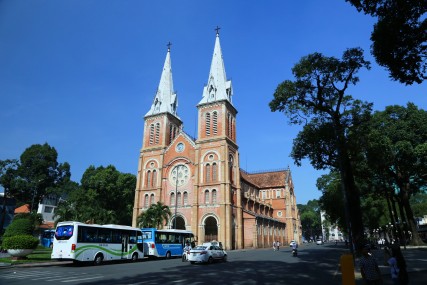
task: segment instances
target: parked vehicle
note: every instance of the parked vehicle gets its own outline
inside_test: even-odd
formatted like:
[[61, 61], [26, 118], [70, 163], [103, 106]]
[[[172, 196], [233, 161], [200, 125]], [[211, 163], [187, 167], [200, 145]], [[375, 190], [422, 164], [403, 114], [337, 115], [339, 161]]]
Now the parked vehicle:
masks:
[[194, 243], [194, 234], [190, 231], [185, 230], [169, 229], [165, 229], [159, 230], [155, 228], [142, 228], [143, 237], [144, 245], [144, 255], [150, 258], [164, 257], [168, 259], [172, 257], [183, 257], [183, 249], [186, 242]]
[[210, 243], [204, 243], [203, 245], [199, 245], [192, 249], [187, 257], [191, 264], [193, 264], [197, 262], [200, 263], [208, 263], [210, 264], [217, 260], [221, 260], [225, 262], [227, 261], [227, 255], [226, 251], [221, 248], [217, 245]]
[[140, 229], [128, 226], [116, 225], [107, 225], [87, 224], [74, 221], [62, 222], [58, 223], [55, 233], [51, 258], [61, 260], [71, 260], [75, 262], [81, 262], [85, 261], [92, 262], [96, 265], [100, 265], [103, 261], [124, 260], [130, 260], [135, 261], [144, 258], [142, 238], [142, 233]]
[[316, 240], [316, 244], [318, 245], [322, 245], [323, 244], [323, 240], [319, 238]]

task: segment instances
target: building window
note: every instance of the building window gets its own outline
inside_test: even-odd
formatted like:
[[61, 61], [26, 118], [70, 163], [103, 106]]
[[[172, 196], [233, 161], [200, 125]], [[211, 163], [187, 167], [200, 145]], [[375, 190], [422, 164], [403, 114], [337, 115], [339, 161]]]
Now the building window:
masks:
[[155, 204], [155, 201], [154, 194], [151, 194], [151, 204]]
[[152, 180], [151, 185], [152, 187], [156, 186], [157, 182], [156, 184], [157, 177], [157, 173], [156, 170], [153, 170], [152, 175]]
[[151, 181], [152, 177], [151, 179], [151, 171], [149, 171], [151, 170], [147, 171], [147, 181], [146, 186], [149, 187], [150, 187], [152, 182]]
[[53, 213], [54, 209], [54, 207], [49, 206], [45, 206], [44, 211], [44, 213]]
[[209, 204], [209, 192], [207, 189], [205, 192], [205, 198], [204, 196], [205, 200], [205, 204]]
[[170, 200], [170, 205], [173, 206], [175, 205], [175, 193], [171, 193]]
[[280, 198], [281, 196], [281, 190], [276, 190], [276, 198]]
[[151, 146], [154, 142], [154, 124], [151, 124], [150, 127], [149, 139], [149, 143]]
[[217, 135], [217, 124], [218, 114], [215, 110], [213, 113], [213, 135]]
[[262, 191], [262, 199], [266, 199], [267, 197], [267, 192], [266, 191]]
[[214, 163], [212, 165], [212, 181], [216, 181], [218, 180], [217, 173], [217, 165], [218, 164]]
[[180, 206], [182, 205], [182, 197], [180, 192], [178, 192], [177, 197], [177, 205]]
[[233, 185], [234, 182], [233, 171], [233, 158], [230, 154], [229, 159], [229, 177], [230, 181]]
[[208, 183], [210, 182], [210, 176], [211, 172], [210, 174], [211, 169], [210, 164], [207, 164], [205, 170], [206, 170], [205, 177], [205, 182]]
[[205, 117], [205, 121], [206, 125], [205, 124], [206, 130], [206, 136], [210, 136], [210, 132], [211, 122], [210, 113], [206, 113]]
[[184, 205], [188, 205], [188, 192], [184, 192], [183, 197], [183, 199]]
[[144, 203], [144, 207], [147, 208], [149, 207], [149, 196], [147, 193], [145, 196]]
[[159, 143], [160, 131], [160, 123], [157, 123], [156, 126], [156, 133], [155, 140], [155, 144], [158, 144]]
[[212, 190], [212, 204], [216, 204], [217, 202], [217, 191], [216, 190]]
[[282, 217], [282, 211], [278, 211], [277, 214], [278, 217]]

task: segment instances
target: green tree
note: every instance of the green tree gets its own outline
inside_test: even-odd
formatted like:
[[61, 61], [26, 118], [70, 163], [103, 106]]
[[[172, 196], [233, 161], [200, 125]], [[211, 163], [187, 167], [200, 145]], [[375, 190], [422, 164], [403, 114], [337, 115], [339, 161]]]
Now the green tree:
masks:
[[6, 216], [6, 199], [12, 197], [13, 189], [14, 178], [16, 177], [16, 172], [19, 164], [18, 160], [10, 159], [5, 160], [0, 160], [0, 184], [4, 190], [4, 196], [0, 220], [0, 236], [2, 233]]
[[422, 192], [424, 193], [419, 193], [415, 194], [411, 197], [410, 201], [415, 218], [416, 217], [422, 217], [426, 215], [427, 215], [427, 193], [426, 193]]
[[299, 211], [303, 235], [307, 240], [316, 236], [322, 235], [321, 224], [321, 217], [319, 205], [317, 200], [311, 200], [307, 202], [307, 205], [298, 204], [297, 206]]
[[374, 26], [371, 36], [372, 44], [372, 53], [379, 65], [386, 67], [389, 71], [391, 78], [405, 84], [422, 83], [427, 77], [427, 19], [426, 15], [427, 9], [427, 1], [423, 0], [345, 0], [357, 8], [357, 10], [378, 18], [378, 22]]
[[369, 167], [390, 181], [391, 181], [390, 189], [392, 194], [397, 201], [400, 208], [400, 220], [408, 223], [413, 236], [412, 243], [416, 245], [422, 244], [422, 240], [418, 237], [415, 218], [410, 203], [410, 197], [421, 190], [419, 189], [426, 189], [427, 183], [427, 163], [427, 112], [417, 108], [413, 103], [408, 103], [406, 108], [403, 106], [390, 106], [386, 107], [385, 111], [379, 111], [374, 114], [371, 121], [366, 148]]
[[49, 189], [60, 187], [62, 184], [70, 179], [70, 167], [68, 163], [61, 164], [57, 162], [58, 152], [46, 143], [42, 145], [36, 144], [31, 146], [24, 151], [20, 157], [20, 162], [16, 172], [14, 179], [13, 187], [11, 192], [12, 196], [16, 198], [19, 204], [24, 204], [26, 203], [31, 204], [32, 211], [37, 206], [42, 197], [49, 193]]
[[353, 148], [358, 148], [349, 139], [349, 133], [355, 133], [360, 124], [369, 119], [372, 109], [372, 104], [355, 100], [351, 96], [346, 94], [349, 85], [355, 85], [359, 80], [356, 74], [362, 68], [370, 69], [370, 63], [363, 58], [363, 51], [359, 48], [353, 48], [345, 51], [341, 60], [333, 57], [326, 57], [319, 53], [311, 54], [302, 58], [292, 69], [296, 81], [286, 80], [279, 85], [274, 94], [274, 98], [270, 103], [271, 110], [283, 112], [289, 119], [290, 124], [296, 124], [307, 123], [294, 141], [293, 149], [291, 155], [297, 165], [301, 165], [302, 159], [309, 158], [312, 165], [317, 169], [325, 169], [338, 170], [340, 174], [350, 215], [352, 235], [355, 241], [361, 243], [363, 236], [363, 227], [360, 206], [360, 194], [355, 184], [352, 162], [350, 154]]
[[165, 221], [168, 221], [172, 214], [169, 207], [161, 202], [157, 202], [156, 204], [152, 204], [148, 209], [140, 214], [137, 219], [137, 223], [139, 227], [144, 228], [159, 228], [163, 225]]

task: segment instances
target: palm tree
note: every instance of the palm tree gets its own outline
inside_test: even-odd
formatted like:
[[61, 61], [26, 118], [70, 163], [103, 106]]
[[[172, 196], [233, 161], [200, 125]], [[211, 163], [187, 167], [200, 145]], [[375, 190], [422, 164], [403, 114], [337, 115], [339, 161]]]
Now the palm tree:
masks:
[[169, 220], [169, 219], [172, 214], [168, 206], [163, 204], [162, 202], [157, 202], [156, 204], [152, 204], [147, 210], [143, 212], [138, 216], [137, 223], [139, 227], [152, 228], [159, 228], [163, 223], [165, 221]]

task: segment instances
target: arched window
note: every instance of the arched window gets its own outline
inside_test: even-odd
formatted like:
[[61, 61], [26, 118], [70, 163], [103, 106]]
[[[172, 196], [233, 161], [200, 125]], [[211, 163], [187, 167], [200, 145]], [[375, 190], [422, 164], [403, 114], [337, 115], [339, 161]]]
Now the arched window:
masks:
[[212, 204], [216, 204], [217, 202], [217, 191], [216, 190], [212, 190]]
[[213, 135], [217, 135], [217, 124], [218, 114], [215, 110], [213, 113]]
[[218, 172], [217, 165], [218, 164], [214, 163], [212, 165], [212, 181], [218, 181], [218, 176], [217, 178]]
[[155, 170], [153, 170], [152, 175], [152, 179], [151, 186], [154, 187], [156, 186], [157, 182], [157, 171]]
[[208, 183], [210, 182], [210, 178], [211, 172], [210, 174], [211, 169], [210, 164], [207, 164], [205, 170], [206, 171], [205, 176], [205, 182]]
[[206, 136], [210, 136], [211, 120], [210, 113], [206, 113], [205, 117], [205, 121], [206, 125], [205, 124], [206, 130]]
[[156, 126], [155, 142], [157, 144], [159, 143], [160, 131], [160, 123], [157, 123]]
[[149, 139], [149, 143], [151, 146], [154, 142], [154, 128], [155, 130], [154, 124], [151, 124], [150, 127]]
[[231, 115], [232, 114], [228, 113], [227, 124], [227, 134], [230, 138], [231, 136], [231, 121], [232, 117], [231, 119]]
[[151, 204], [155, 204], [154, 194], [151, 194]]
[[152, 177], [151, 176], [151, 172], [149, 169], [147, 172], [147, 181], [146, 186], [149, 187], [150, 187], [152, 183], [151, 181]]
[[233, 169], [233, 158], [230, 154], [229, 159], [229, 177], [230, 181], [233, 185], [234, 182]]
[[178, 192], [177, 197], [177, 206], [182, 206], [182, 197], [181, 192]]
[[188, 192], [184, 192], [183, 197], [183, 199], [184, 205], [188, 205]]
[[209, 204], [209, 190], [206, 190], [205, 193], [205, 198], [204, 196], [205, 202], [205, 204]]
[[173, 206], [175, 205], [175, 193], [171, 193], [170, 200], [170, 205]]
[[144, 207], [147, 208], [149, 207], [149, 195], [147, 194], [145, 194]]

